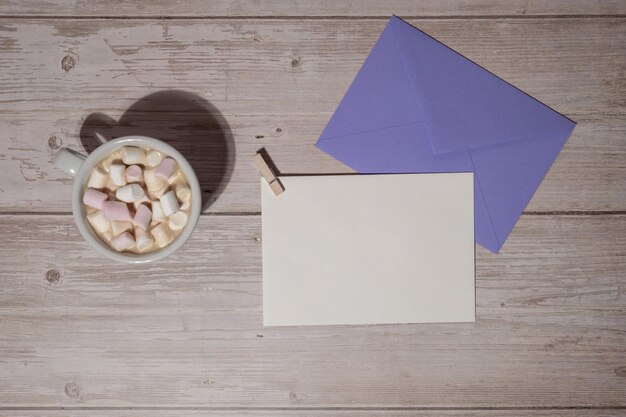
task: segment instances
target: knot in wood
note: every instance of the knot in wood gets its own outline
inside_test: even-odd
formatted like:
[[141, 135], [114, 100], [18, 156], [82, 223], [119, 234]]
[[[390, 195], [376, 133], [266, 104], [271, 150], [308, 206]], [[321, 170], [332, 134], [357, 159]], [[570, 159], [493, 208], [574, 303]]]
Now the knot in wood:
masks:
[[58, 150], [61, 146], [62, 144], [62, 140], [56, 136], [51, 134], [48, 140], [48, 146], [50, 150], [54, 151]]
[[59, 283], [58, 282], [60, 278], [60, 273], [58, 270], [54, 269], [50, 269], [45, 273], [45, 277], [47, 281], [53, 284]]
[[72, 399], [78, 398], [80, 394], [80, 390], [77, 384], [73, 382], [69, 382], [71, 383], [66, 384], [65, 389], [66, 395], [70, 398], [74, 398]]
[[74, 68], [76, 64], [76, 61], [74, 57], [70, 55], [66, 55], [62, 60], [61, 65], [62, 69], [66, 72], [68, 72]]

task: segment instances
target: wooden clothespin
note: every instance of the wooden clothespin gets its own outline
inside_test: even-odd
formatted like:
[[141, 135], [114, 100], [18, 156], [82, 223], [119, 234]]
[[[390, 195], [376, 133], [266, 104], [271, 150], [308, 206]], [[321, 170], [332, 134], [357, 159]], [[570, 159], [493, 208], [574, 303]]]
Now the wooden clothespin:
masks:
[[270, 167], [265, 159], [261, 153], [254, 154], [253, 160], [259, 171], [268, 183], [275, 195], [279, 195], [285, 190], [282, 184], [276, 175]]

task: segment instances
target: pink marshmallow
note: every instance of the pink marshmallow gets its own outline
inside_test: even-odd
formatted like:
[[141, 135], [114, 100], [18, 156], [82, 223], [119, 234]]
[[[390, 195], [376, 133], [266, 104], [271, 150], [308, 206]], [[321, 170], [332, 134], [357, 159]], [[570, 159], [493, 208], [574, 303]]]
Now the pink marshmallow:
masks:
[[101, 192], [92, 188], [88, 188], [84, 193], [83, 198], [83, 203], [89, 206], [94, 208], [101, 209], [103, 204], [108, 198], [107, 194]]
[[136, 225], [144, 230], [148, 230], [152, 217], [152, 212], [146, 205], [142, 204], [137, 207], [135, 215], [133, 220]]
[[126, 203], [118, 201], [106, 201], [102, 203], [102, 210], [107, 220], [112, 220], [125, 221], [132, 220], [130, 212]]
[[133, 235], [128, 232], [125, 232], [120, 235], [116, 237], [111, 240], [111, 245], [115, 250], [119, 251], [123, 251], [128, 249], [134, 245], [135, 241]]
[[169, 157], [165, 157], [161, 162], [155, 169], [155, 176], [160, 178], [167, 179], [173, 174], [177, 167], [177, 164], [175, 160]]
[[139, 182], [143, 181], [143, 172], [142, 168], [137, 165], [130, 165], [126, 170], [126, 177], [128, 182]]

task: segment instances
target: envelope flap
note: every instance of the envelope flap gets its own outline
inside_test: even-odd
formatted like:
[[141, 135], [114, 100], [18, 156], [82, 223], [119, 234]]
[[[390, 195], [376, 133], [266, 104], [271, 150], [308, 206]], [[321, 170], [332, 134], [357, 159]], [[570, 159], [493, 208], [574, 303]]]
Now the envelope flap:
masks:
[[421, 114], [433, 151], [437, 153], [465, 150], [521, 140], [536, 139], [570, 131], [574, 125], [572, 121], [481, 67], [423, 32], [394, 16], [390, 23], [407, 76], [421, 110]]
[[408, 80], [400, 57], [398, 53], [394, 36], [391, 32], [391, 28], [388, 24], [362, 66], [320, 137], [320, 141], [343, 136], [414, 123], [420, 118], [412, 91], [408, 86]]

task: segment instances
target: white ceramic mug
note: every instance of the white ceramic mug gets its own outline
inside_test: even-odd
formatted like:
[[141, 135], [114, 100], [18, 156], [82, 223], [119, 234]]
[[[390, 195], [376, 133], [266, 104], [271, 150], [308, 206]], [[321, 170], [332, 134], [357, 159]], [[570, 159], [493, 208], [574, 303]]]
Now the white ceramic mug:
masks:
[[[180, 248], [191, 235], [198, 221], [201, 210], [201, 191], [197, 177], [188, 161], [173, 147], [157, 139], [141, 136], [127, 136], [109, 141], [104, 140], [99, 134], [98, 138], [104, 143], [87, 156], [78, 153], [68, 148], [61, 148], [53, 158], [53, 163], [62, 170], [75, 177], [72, 192], [72, 211], [79, 230], [83, 237], [100, 253], [116, 261], [127, 263], [142, 263], [155, 261], [170, 255]], [[99, 238], [88, 223], [82, 198], [92, 169], [104, 158], [118, 150], [124, 146], [134, 146], [155, 149], [176, 160], [180, 168], [186, 176], [192, 194], [191, 207], [187, 224], [178, 237], [168, 245], [156, 251], [144, 254], [124, 253], [115, 251]]]

